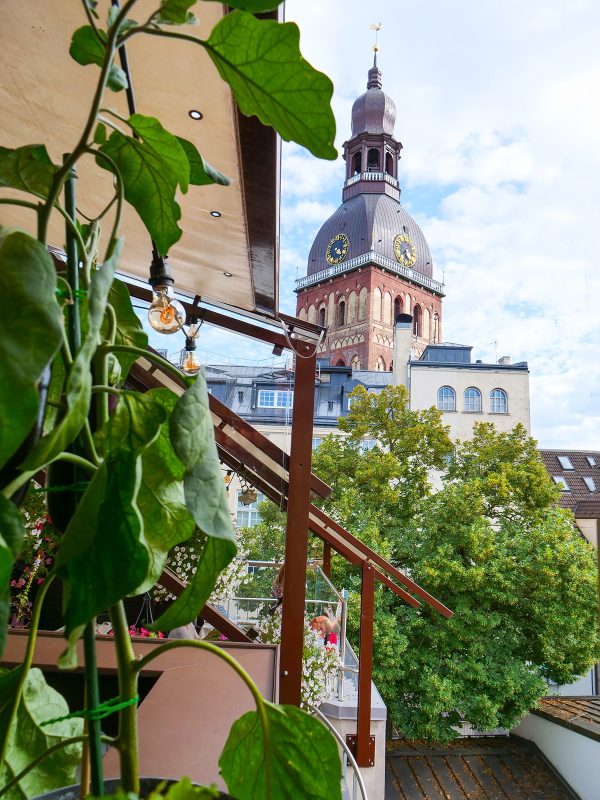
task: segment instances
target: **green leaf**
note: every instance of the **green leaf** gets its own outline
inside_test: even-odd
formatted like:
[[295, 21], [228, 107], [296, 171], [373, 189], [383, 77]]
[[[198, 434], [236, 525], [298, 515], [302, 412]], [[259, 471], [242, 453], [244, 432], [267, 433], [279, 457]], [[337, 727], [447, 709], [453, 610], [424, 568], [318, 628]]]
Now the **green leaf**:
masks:
[[170, 424], [171, 438], [175, 452], [185, 466], [184, 485], [186, 503], [200, 530], [208, 536], [235, 541], [231, 517], [228, 507], [226, 491], [214, 439], [212, 415], [209, 408], [204, 371], [202, 369], [196, 380], [179, 399], [171, 416]]
[[117, 241], [113, 254], [102, 266], [93, 273], [90, 284], [87, 307], [88, 327], [85, 337], [69, 371], [66, 385], [65, 398], [67, 405], [67, 410], [57, 426], [48, 434], [42, 438], [31, 452], [23, 465], [24, 470], [36, 470], [54, 460], [77, 436], [87, 417], [90, 402], [92, 381], [90, 369], [90, 363], [99, 343], [99, 336], [106, 308], [107, 301], [123, 242], [122, 238]]
[[[181, 210], [175, 199], [177, 184], [177, 178], [170, 168], [153, 148], [144, 143], [115, 131], [100, 149], [115, 161], [123, 179], [125, 198], [135, 208], [157, 246], [161, 255], [167, 255], [169, 249], [181, 236], [182, 232], [177, 223], [181, 216]], [[97, 165], [111, 171], [103, 159], [97, 159]]]
[[265, 124], [274, 127], [284, 140], [292, 140], [307, 148], [316, 156], [334, 160], [338, 155], [333, 145], [335, 134], [335, 120], [330, 105], [333, 89], [330, 79], [313, 68], [302, 56], [299, 49], [299, 30], [295, 24], [256, 19], [253, 15], [243, 11], [234, 11], [223, 18], [211, 32], [206, 47], [221, 76], [230, 86], [241, 111], [247, 115], [255, 115]]
[[[122, 10], [118, 4], [110, 7], [108, 14], [107, 23], [108, 28], [112, 27]], [[121, 34], [128, 30], [138, 26], [138, 22], [132, 19], [125, 17], [121, 22], [119, 29], [119, 33]]]
[[158, 392], [164, 392], [170, 394], [169, 390], [155, 390], [142, 394], [134, 392], [124, 391], [119, 395], [117, 406], [109, 418], [101, 437], [106, 453], [115, 453], [123, 447], [135, 453], [139, 453], [153, 442], [158, 435], [161, 427], [168, 415], [165, 406], [155, 399]]
[[198, 20], [189, 10], [196, 2], [196, 0], [161, 0], [160, 8], [158, 16], [153, 19], [159, 24], [195, 24]]
[[[102, 67], [106, 54], [105, 44], [107, 40], [106, 32], [102, 31], [98, 32], [102, 41], [101, 43], [92, 27], [88, 25], [77, 29], [73, 35], [69, 52], [72, 58], [81, 65], [95, 64]], [[116, 92], [128, 87], [127, 77], [124, 71], [113, 62], [110, 67], [106, 86]]]
[[265, 770], [269, 770], [271, 777], [271, 800], [332, 800], [341, 799], [341, 765], [336, 742], [324, 725], [315, 718], [293, 706], [277, 706], [266, 702], [266, 713], [269, 727], [268, 744], [265, 748], [260, 717], [256, 711], [246, 713], [234, 723], [219, 761], [220, 771], [231, 793], [241, 800], [262, 800], [267, 796]]
[[189, 182], [193, 185], [205, 185], [215, 183], [222, 185], [231, 185], [231, 179], [219, 171], [214, 168], [204, 160], [193, 143], [181, 137], [176, 137], [186, 154], [190, 167], [190, 178]]
[[44, 145], [27, 145], [14, 149], [0, 147], [0, 186], [13, 188], [25, 191], [44, 198], [48, 196], [54, 175], [58, 169], [51, 161]]
[[56, 558], [56, 570], [65, 582], [65, 632], [71, 647], [85, 624], [96, 615], [130, 594], [145, 579], [149, 564], [149, 554], [143, 535], [142, 519], [135, 503], [141, 475], [141, 467], [138, 454], [123, 449], [109, 455], [94, 475], [68, 526]]
[[[115, 345], [127, 345], [146, 349], [148, 345], [148, 338], [139, 319], [135, 313], [127, 287], [122, 281], [115, 279], [111, 287], [108, 300], [115, 312], [117, 321], [117, 331], [115, 339]], [[133, 363], [138, 359], [137, 355], [125, 352], [114, 353], [121, 366], [122, 380], [126, 378]], [[103, 337], [108, 331], [108, 325], [106, 319], [102, 329]]]
[[128, 122], [132, 129], [143, 141], [149, 147], [167, 164], [173, 173], [183, 193], [187, 192], [190, 180], [190, 163], [184, 150], [178, 138], [165, 129], [157, 119], [139, 114], [134, 114], [129, 117]]
[[[161, 427], [158, 437], [142, 454], [142, 477], [137, 499], [137, 504], [144, 521], [144, 533], [149, 547], [151, 563], [145, 582], [134, 593], [139, 594], [147, 590], [156, 583], [167, 561], [169, 551], [176, 545], [188, 539], [194, 533], [195, 523], [186, 506], [182, 481], [184, 468], [172, 447], [169, 434], [169, 424], [167, 420]], [[144, 394], [146, 398], [150, 395], [155, 403], [160, 404], [170, 414], [179, 398], [168, 389], [158, 389]]]
[[[7, 696], [14, 696], [22, 667], [0, 675], [0, 734], [8, 737], [6, 754], [0, 769], [0, 785], [3, 786], [37, 757], [59, 741], [83, 734], [83, 719], [70, 719], [44, 726], [40, 723], [69, 714], [69, 708], [63, 697], [46, 683], [40, 669], [31, 669], [26, 678], [21, 701], [12, 725], [7, 732], [4, 728]], [[74, 743], [66, 746], [52, 756], [45, 759], [22, 779], [16, 787], [3, 796], [4, 800], [27, 800], [46, 791], [74, 783], [76, 769], [81, 759], [81, 743]]]
[[6, 630], [10, 609], [10, 579], [14, 563], [20, 551], [24, 535], [24, 518], [16, 506], [0, 492], [0, 657], [3, 653], [6, 641]]
[[214, 588], [219, 574], [231, 561], [235, 555], [237, 549], [235, 543], [229, 540], [207, 537], [205, 546], [198, 562], [195, 573], [185, 589], [177, 599], [149, 628], [153, 630], [169, 630], [187, 624], [196, 617], [209, 598]]
[[0, 335], [0, 386], [4, 387], [0, 395], [0, 466], [4, 465], [24, 441], [34, 424], [38, 410], [38, 394], [36, 385], [45, 367], [54, 356], [62, 339], [62, 312], [56, 298], [56, 273], [52, 259], [42, 244], [23, 232], [0, 227], [0, 296], [10, 299], [11, 306], [18, 311], [18, 325], [5, 316]]
[[[283, 0], [231, 0], [231, 2], [228, 0], [227, 4], [229, 7], [238, 9], [256, 14], [273, 10], [282, 4]], [[219, 0], [210, 0], [214, 2]]]
[[[146, 800], [212, 800], [221, 796], [216, 787], [203, 787], [193, 786], [189, 778], [185, 777], [179, 781], [166, 789], [166, 793], [164, 793], [164, 787], [159, 787], [148, 796]], [[129, 800], [124, 795], [123, 800]]]

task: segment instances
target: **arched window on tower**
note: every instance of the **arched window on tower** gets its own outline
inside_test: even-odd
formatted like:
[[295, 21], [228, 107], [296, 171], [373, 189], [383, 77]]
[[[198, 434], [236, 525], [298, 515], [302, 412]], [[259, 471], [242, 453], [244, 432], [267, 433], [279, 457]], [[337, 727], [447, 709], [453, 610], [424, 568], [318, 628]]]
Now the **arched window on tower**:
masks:
[[375, 148], [368, 149], [367, 160], [367, 171], [372, 172], [376, 172], [380, 171], [380, 155], [379, 150]]
[[345, 322], [346, 305], [344, 300], [340, 300], [338, 307], [338, 326], [340, 327], [344, 326]]
[[421, 308], [418, 304], [414, 306], [413, 313], [413, 334], [417, 336], [421, 336], [421, 321], [422, 315]]
[[351, 366], [353, 370], [360, 370], [360, 360], [358, 354], [356, 354], [352, 357]]
[[384, 360], [382, 356], [381, 356], [377, 358], [376, 366], [376, 370], [379, 371], [386, 371], [385, 361]]
[[325, 306], [322, 306], [319, 310], [319, 324], [322, 328], [326, 326], [326, 311]]
[[346, 366], [344, 361], [343, 359], [339, 359], [336, 364], [336, 366], [342, 366], [342, 367]]
[[360, 174], [362, 170], [362, 156], [361, 152], [357, 152], [353, 158], [352, 164], [353, 174]]
[[385, 170], [387, 174], [392, 175], [393, 175], [393, 158], [390, 152], [386, 153], [386, 157]]
[[397, 321], [398, 317], [402, 312], [402, 299], [399, 294], [394, 301], [394, 323]]

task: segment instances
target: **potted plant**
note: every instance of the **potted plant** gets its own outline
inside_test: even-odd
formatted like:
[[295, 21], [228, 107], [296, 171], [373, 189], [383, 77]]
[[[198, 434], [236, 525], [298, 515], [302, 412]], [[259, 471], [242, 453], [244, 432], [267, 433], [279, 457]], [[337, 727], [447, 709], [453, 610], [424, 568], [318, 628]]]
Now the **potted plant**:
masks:
[[[123, 599], [152, 589], [171, 548], [200, 530], [206, 539], [187, 589], [152, 626], [157, 630], [186, 624], [195, 617], [237, 551], [215, 445], [203, 374], [187, 381], [181, 397], [164, 388], [138, 394], [124, 387], [128, 371], [140, 354], [181, 377], [175, 366], [146, 349], [147, 341], [123, 283], [115, 279], [122, 243], [118, 223], [124, 202], [134, 206], [154, 243], [156, 264], [162, 269], [168, 248], [179, 238], [177, 190], [228, 179], [204, 162], [193, 143], [172, 135], [157, 119], [133, 113], [127, 118], [101, 111], [106, 93], [126, 90], [129, 76], [117, 63], [119, 53], [131, 37], [183, 39], [204, 48], [231, 89], [243, 113], [255, 115], [320, 156], [334, 157], [330, 81], [301, 59], [296, 26], [254, 16], [277, 6], [279, 0], [229, 0], [232, 9], [204, 41], [193, 35], [193, 0], [157, 0], [153, 13], [142, 22], [134, 21], [138, 0], [123, 3], [80, 0], [88, 22], [73, 33], [69, 54], [80, 64], [99, 66], [98, 83], [81, 134], [62, 164], [53, 163], [43, 143], [25, 143], [16, 149], [0, 148], [0, 184], [14, 191], [0, 200], [30, 209], [33, 230], [0, 229], [0, 289], [19, 310], [19, 325], [9, 324], [0, 337], [0, 588], [0, 655], [7, 639], [11, 572], [22, 546], [25, 521], [19, 507], [31, 478], [44, 470], [48, 509], [59, 534], [47, 577], [40, 585], [31, 611], [28, 645], [23, 663], [0, 674], [0, 797], [23, 798], [73, 782], [77, 762], [91, 773], [91, 793], [103, 794], [101, 716], [119, 713], [119, 734], [108, 742], [119, 749], [121, 798], [140, 796], [136, 708], [138, 675], [149, 661], [168, 648], [189, 647], [209, 649], [248, 684], [257, 707], [234, 724], [219, 762], [221, 773], [233, 797], [340, 798], [340, 765], [334, 740], [318, 721], [296, 708], [267, 704], [240, 665], [225, 650], [204, 641], [168, 640], [140, 660], [133, 655]], [[53, 584], [62, 585], [65, 649], [59, 663], [65, 670], [76, 665], [76, 642], [84, 637], [87, 706], [75, 716], [32, 664], [43, 599]], [[114, 196], [104, 200], [116, 210], [116, 221], [109, 231], [102, 230], [102, 215], [86, 220], [77, 213], [73, 172], [82, 157], [91, 158], [114, 179]], [[119, 696], [107, 704], [99, 704], [94, 652], [96, 616], [109, 609], [118, 666]], [[66, 224], [66, 263], [57, 267], [48, 250], [49, 218], [60, 213]], [[163, 790], [175, 799], [211, 795], [184, 781]], [[178, 316], [168, 291], [158, 293], [159, 313]], [[161, 514], [167, 505], [176, 519], [170, 526]], [[310, 123], [302, 118], [311, 109]]]

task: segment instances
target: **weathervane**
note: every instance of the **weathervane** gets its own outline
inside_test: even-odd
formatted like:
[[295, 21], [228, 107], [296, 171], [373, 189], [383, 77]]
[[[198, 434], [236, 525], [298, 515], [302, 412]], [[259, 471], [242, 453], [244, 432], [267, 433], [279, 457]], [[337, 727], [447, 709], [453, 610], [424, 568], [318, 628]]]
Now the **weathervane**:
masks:
[[377, 22], [379, 23], [374, 23], [369, 26], [371, 30], [375, 31], [375, 42], [373, 46], [374, 54], [374, 64], [376, 64], [376, 60], [378, 49], [379, 49], [377, 41], [378, 33], [382, 26], [382, 22]]

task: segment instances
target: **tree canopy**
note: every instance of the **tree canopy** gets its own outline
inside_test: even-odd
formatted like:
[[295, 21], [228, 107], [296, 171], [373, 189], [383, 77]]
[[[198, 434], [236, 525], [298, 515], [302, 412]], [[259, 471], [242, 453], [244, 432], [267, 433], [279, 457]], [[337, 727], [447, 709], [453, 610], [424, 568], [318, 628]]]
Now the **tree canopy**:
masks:
[[[392, 721], [407, 737], [450, 740], [461, 717], [482, 729], [511, 726], [523, 716], [547, 690], [546, 679], [564, 685], [584, 673], [598, 657], [596, 560], [593, 548], [577, 533], [571, 513], [554, 506], [558, 495], [536, 451], [536, 444], [520, 424], [508, 433], [500, 433], [489, 423], [476, 423], [472, 440], [452, 445], [438, 410], [410, 411], [405, 387], [386, 387], [378, 395], [355, 389], [349, 415], [338, 425], [346, 436], [327, 436], [314, 456], [314, 470], [335, 489], [325, 508], [347, 527], [455, 611], [452, 619], [447, 621], [426, 606], [414, 611], [389, 591], [377, 590], [374, 653], [374, 680], [387, 704]], [[333, 564], [334, 583], [358, 590], [359, 578], [337, 557]], [[357, 636], [358, 615], [351, 615], [350, 635]], [[378, 442], [371, 448], [364, 447], [365, 436]]]

